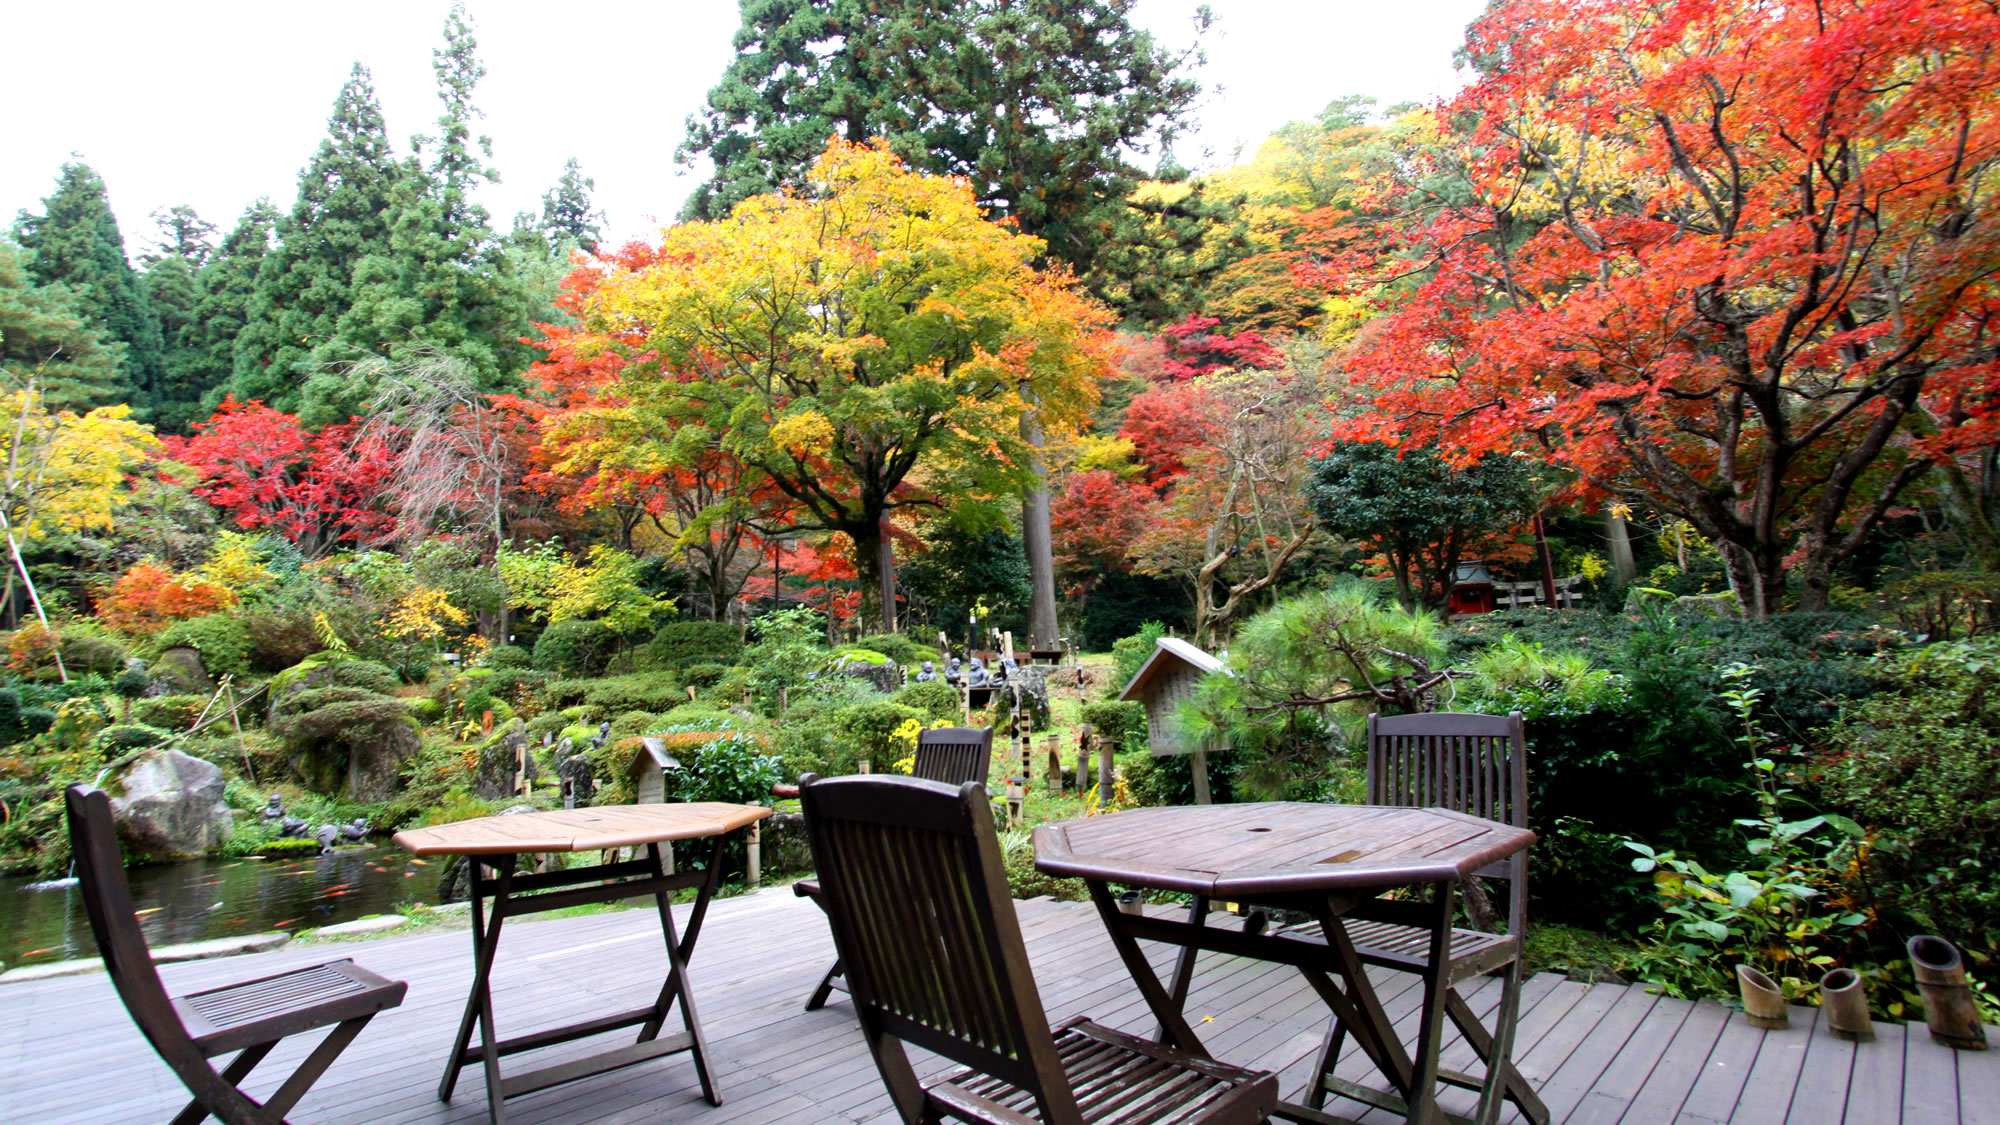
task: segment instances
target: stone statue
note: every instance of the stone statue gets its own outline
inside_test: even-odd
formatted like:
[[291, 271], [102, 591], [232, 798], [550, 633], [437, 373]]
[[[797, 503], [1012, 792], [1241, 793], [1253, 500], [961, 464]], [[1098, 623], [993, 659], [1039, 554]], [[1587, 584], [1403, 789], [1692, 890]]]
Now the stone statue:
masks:
[[592, 739], [593, 748], [601, 748], [607, 740], [612, 723], [608, 720], [601, 722], [598, 732]]
[[270, 795], [269, 802], [262, 814], [266, 826], [280, 826], [286, 818], [281, 796], [274, 793]]
[[917, 682], [930, 682], [938, 680], [939, 676], [935, 669], [934, 661], [928, 660], [923, 660], [920, 671], [915, 678]]
[[981, 658], [974, 656], [970, 660], [967, 672], [967, 686], [974, 689], [989, 687], [990, 683], [987, 671]]
[[1012, 656], [1003, 656], [995, 678], [996, 683], [1002, 684], [1019, 679], [1020, 666]]
[[353, 822], [341, 828], [341, 836], [345, 842], [354, 843], [364, 842], [368, 836], [369, 828], [366, 818], [358, 817]]
[[304, 839], [308, 838], [309, 826], [305, 820], [288, 815], [283, 817], [280, 823], [280, 838], [287, 838]]
[[945, 682], [953, 686], [960, 686], [963, 681], [962, 663], [959, 657], [954, 656], [950, 660], [944, 675]]
[[341, 837], [341, 830], [337, 825], [328, 824], [318, 827], [314, 837], [319, 844], [321, 856], [330, 854]]

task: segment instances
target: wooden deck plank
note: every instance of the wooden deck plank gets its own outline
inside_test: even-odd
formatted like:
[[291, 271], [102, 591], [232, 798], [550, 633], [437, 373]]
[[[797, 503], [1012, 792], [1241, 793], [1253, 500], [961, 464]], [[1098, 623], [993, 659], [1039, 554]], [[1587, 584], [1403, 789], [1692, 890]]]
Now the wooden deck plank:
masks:
[[1616, 1119], [1623, 1125], [1671, 1125], [1703, 1072], [1729, 1017], [1729, 1010], [1714, 1001], [1702, 1001], [1693, 1004], [1658, 1063], [1630, 1099], [1622, 1117]]
[[[1636, 987], [1579, 985], [1543, 973], [1525, 983], [1515, 1057], [1563, 1120], [1631, 1125], [1807, 1120], [1862, 1122], [1995, 1122], [2000, 1109], [2000, 1052], [1961, 1054], [1931, 1043], [1921, 1026], [1879, 1025], [1875, 1043], [1826, 1050], [1808, 1026], [1766, 1036], [1715, 1004], [1657, 1000]], [[804, 997], [833, 952], [818, 909], [779, 890], [714, 903], [691, 970], [726, 1104], [711, 1108], [701, 1099], [690, 1060], [680, 1055], [510, 1101], [515, 1125], [768, 1125], [775, 1122], [857, 1122], [892, 1119], [885, 1092], [843, 999], [814, 1014], [802, 1011]], [[433, 932], [164, 967], [168, 989], [183, 992], [345, 956], [412, 985], [406, 1005], [379, 1018], [301, 1102], [294, 1120], [382, 1125], [477, 1125], [485, 1119], [482, 1081], [469, 1071], [450, 1105], [436, 1101], [435, 1087], [472, 971], [464, 932]], [[34, 1105], [37, 1124], [164, 1121], [186, 1098], [138, 1034], [103, 976], [0, 987], [0, 1106]], [[496, 998], [504, 1035], [643, 1001], [657, 985], [660, 962], [655, 916], [637, 911], [511, 922], [502, 947]], [[1188, 1009], [1210, 1049], [1228, 1061], [1275, 1070], [1286, 1097], [1297, 1097], [1317, 1061], [1327, 1013], [1296, 970], [1210, 954], [1201, 957]], [[1050, 1019], [1085, 1013], [1111, 1026], [1146, 1034], [1152, 1023], [1090, 905], [1032, 901], [1017, 906]], [[1382, 970], [1371, 975], [1392, 1018], [1409, 1038], [1420, 992], [1413, 975]], [[313, 1045], [303, 1037], [281, 1046], [259, 1070], [266, 1091]], [[618, 1041], [609, 1036], [538, 1053], [535, 1064], [561, 1062]], [[1497, 981], [1480, 979], [1465, 987], [1469, 1005], [1486, 1017], [1498, 1000]], [[1841, 1069], [1850, 1066], [1843, 1107], [1830, 1086], [1800, 1087]], [[1367, 1067], [1350, 1040], [1341, 1073], [1363, 1081]], [[1447, 1060], [1470, 1070], [1470, 1053], [1454, 1034], [1444, 1043]], [[1470, 1109], [1472, 1094], [1452, 1089], [1442, 1099], [1450, 1110]], [[1164, 972], [1176, 951], [1152, 945], [1148, 959]], [[917, 1052], [919, 1071], [932, 1074], [945, 1063]]]
[[1785, 1120], [1813, 1037], [1819, 1032], [1819, 1010], [1795, 1007], [1791, 1008], [1789, 1025], [1786, 1029], [1764, 1031], [1755, 1062], [1735, 1108], [1728, 1120], [1734, 1125], [1781, 1125]]
[[1872, 1042], [1860, 1044], [1855, 1054], [1854, 1065], [1842, 1119], [1854, 1125], [1895, 1125], [1902, 1120], [1903, 1068], [1906, 1050], [1904, 1025], [1897, 1023], [1876, 1023], [1874, 1027], [1876, 1038]]
[[1788, 1125], [1826, 1125], [1843, 1120], [1848, 1102], [1848, 1094], [1856, 1059], [1858, 1044], [1834, 1036], [1826, 1021], [1824, 1009], [1819, 1009], [1805, 1057], [1786, 1118]]

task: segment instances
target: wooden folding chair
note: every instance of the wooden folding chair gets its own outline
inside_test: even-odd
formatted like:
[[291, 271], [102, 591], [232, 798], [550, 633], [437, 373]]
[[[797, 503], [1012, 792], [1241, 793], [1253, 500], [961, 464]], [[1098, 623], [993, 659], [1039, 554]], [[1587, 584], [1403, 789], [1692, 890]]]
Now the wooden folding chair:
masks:
[[[911, 776], [955, 786], [970, 781], [986, 783], [990, 770], [993, 728], [950, 727], [925, 730], [919, 733]], [[843, 965], [837, 958], [827, 971], [807, 1002], [805, 1011], [822, 1008], [836, 988], [842, 988]], [[815, 878], [793, 883], [794, 895], [819, 901], [820, 885]]]
[[[1505, 716], [1453, 713], [1369, 717], [1367, 738], [1368, 804], [1445, 808], [1520, 827], [1527, 827], [1526, 745], [1522, 715], [1515, 711]], [[1463, 927], [1452, 929], [1442, 979], [1447, 988], [1444, 1010], [1488, 1070], [1482, 1077], [1440, 1070], [1440, 1081], [1482, 1092], [1479, 1125], [1492, 1125], [1503, 1094], [1532, 1123], [1547, 1125], [1548, 1111], [1510, 1061], [1514, 1028], [1518, 1016], [1527, 892], [1527, 853], [1523, 851], [1475, 874], [1509, 881], [1508, 932], [1500, 935]], [[1350, 915], [1345, 928], [1363, 964], [1422, 974], [1430, 973], [1431, 934], [1424, 927], [1401, 924], [1392, 916], [1372, 919], [1366, 904]], [[1308, 1092], [1307, 1105], [1320, 1109], [1328, 1092], [1374, 1104], [1383, 1104], [1368, 1090], [1333, 1076], [1348, 1029], [1335, 1019], [1325, 1041], [1319, 1080]], [[1495, 1027], [1486, 1028], [1456, 990], [1462, 981], [1505, 968]]]
[[[197, 1125], [211, 1115], [228, 1125], [280, 1125], [285, 1115], [377, 1012], [400, 1006], [408, 985], [386, 980], [346, 959], [174, 998], [164, 990], [134, 912], [108, 800], [103, 792], [76, 784], [66, 791], [69, 832], [79, 881], [96, 940], [112, 982], [139, 1029], [195, 1097], [171, 1125]], [[250, 1072], [282, 1038], [326, 1026], [334, 1028], [267, 1100], [260, 1103], [238, 1089]], [[234, 1052], [236, 1056], [219, 1073], [208, 1060]]]
[[[1036, 987], [1006, 881], [991, 806], [982, 783], [946, 784], [909, 778], [860, 776], [801, 782], [801, 801], [828, 914], [861, 1026], [900, 1117], [907, 1123], [940, 1121], [945, 1114], [964, 1120], [1019, 1125], [1036, 1120], [1052, 1125], [1259, 1122], [1277, 1106], [1276, 1076], [1202, 1059], [1097, 1025], [1080, 1016], [1051, 1031]], [[926, 1085], [919, 1081], [904, 1050], [911, 1043], [966, 1068]]]

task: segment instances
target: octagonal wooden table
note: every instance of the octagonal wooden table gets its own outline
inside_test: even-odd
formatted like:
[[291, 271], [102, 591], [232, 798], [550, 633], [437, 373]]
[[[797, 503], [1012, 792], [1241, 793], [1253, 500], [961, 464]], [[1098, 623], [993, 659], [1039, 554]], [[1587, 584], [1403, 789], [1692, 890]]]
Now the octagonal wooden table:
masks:
[[[1040, 826], [1034, 832], [1037, 868], [1051, 875], [1084, 878], [1124, 963], [1161, 1025], [1160, 1039], [1195, 1054], [1207, 1054], [1182, 1013], [1198, 951], [1207, 950], [1294, 965], [1302, 973], [1389, 1083], [1393, 1098], [1413, 1124], [1444, 1121], [1436, 1102], [1437, 1060], [1449, 983], [1445, 978], [1456, 886], [1474, 872], [1526, 849], [1535, 838], [1531, 831], [1445, 809], [1286, 803], [1253, 803], [1141, 809]], [[1428, 949], [1417, 949], [1412, 967], [1423, 976], [1424, 995], [1414, 1059], [1396, 1034], [1344, 927], [1346, 917], [1418, 927], [1429, 937]], [[1206, 926], [1209, 900], [1251, 903], [1310, 915], [1319, 925], [1313, 938]], [[1109, 890], [1112, 883], [1194, 896], [1187, 921], [1122, 913]], [[1507, 1088], [1533, 1098], [1507, 1059], [1515, 1013], [1503, 1012], [1491, 1042], [1474, 1047], [1483, 1056], [1497, 1050]], [[1139, 939], [1169, 942], [1183, 947], [1171, 985], [1162, 982], [1136, 944]], [[1341, 1120], [1308, 1106], [1282, 1102], [1276, 1116], [1309, 1123]], [[1398, 888], [1427, 888], [1426, 901], [1387, 901], [1379, 897]]]
[[[708, 905], [717, 887], [726, 837], [772, 814], [763, 806], [705, 802], [587, 808], [488, 817], [397, 833], [395, 841], [416, 856], [455, 855], [466, 857], [470, 870], [475, 973], [470, 996], [439, 1088], [439, 1099], [449, 1101], [462, 1068], [483, 1066], [490, 1118], [497, 1125], [505, 1122], [505, 1099], [681, 1051], [690, 1052], [705, 1097], [712, 1105], [722, 1104], [686, 973]], [[656, 899], [670, 971], [652, 1005], [505, 1040], [496, 1037], [490, 980], [503, 921], [508, 917], [649, 895]], [[500, 1058], [632, 1026], [641, 1028], [635, 1043], [522, 1074], [502, 1077]], [[516, 873], [520, 856], [556, 853], [612, 852], [626, 847], [643, 851], [643, 857], [542, 873]], [[705, 871], [670, 872], [671, 841], [712, 839]], [[698, 890], [684, 934], [677, 934], [670, 907], [671, 893], [688, 887]], [[684, 1031], [662, 1036], [663, 1024], [678, 1001]], [[470, 1043], [476, 1025], [481, 1042]]]

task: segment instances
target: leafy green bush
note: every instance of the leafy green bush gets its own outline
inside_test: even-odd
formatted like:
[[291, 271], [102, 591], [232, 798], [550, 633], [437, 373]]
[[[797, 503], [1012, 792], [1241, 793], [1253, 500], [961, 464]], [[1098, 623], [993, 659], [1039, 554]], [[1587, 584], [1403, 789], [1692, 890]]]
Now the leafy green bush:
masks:
[[155, 639], [156, 652], [178, 647], [191, 647], [201, 654], [203, 666], [212, 677], [218, 678], [227, 674], [241, 674], [247, 671], [250, 642], [248, 630], [242, 621], [233, 615], [216, 613], [177, 622], [167, 627]]
[[822, 642], [823, 628], [820, 615], [804, 607], [796, 607], [767, 614], [756, 620], [759, 642], [745, 652], [744, 657], [750, 668], [749, 684], [766, 714], [776, 713], [781, 692], [796, 692], [807, 684], [810, 677], [825, 665], [827, 654]]
[[904, 668], [916, 668], [925, 660], [938, 661], [939, 655], [936, 649], [920, 644], [908, 637], [900, 634], [873, 634], [858, 638], [854, 646], [860, 649], [881, 653]]
[[56, 710], [46, 707], [35, 706], [22, 708], [20, 712], [21, 725], [26, 737], [32, 737], [46, 733], [52, 728], [58, 716]]
[[712, 685], [701, 691], [700, 696], [702, 701], [725, 707], [736, 706], [742, 703], [750, 686], [750, 670], [742, 665], [730, 668]]
[[244, 614], [241, 618], [249, 643], [248, 658], [250, 666], [258, 672], [272, 673], [294, 666], [320, 651], [325, 643], [311, 616], [302, 612], [278, 611], [258, 611]]
[[[712, 801], [745, 804], [769, 804], [772, 786], [782, 779], [779, 759], [767, 753], [762, 739], [751, 732], [721, 728], [720, 737], [704, 739], [693, 745], [692, 752], [684, 747], [676, 752], [682, 768], [667, 771], [666, 781], [668, 798], [681, 801]], [[673, 725], [656, 732], [670, 737], [679, 734], [714, 731], [718, 728], [700, 722]]]
[[484, 662], [490, 667], [497, 669], [524, 669], [532, 666], [532, 656], [528, 649], [509, 644], [492, 647], [485, 655]]
[[679, 678], [686, 686], [702, 689], [711, 688], [720, 683], [730, 673], [730, 666], [713, 662], [703, 662], [687, 665], [679, 670]]
[[420, 722], [427, 725], [434, 724], [445, 717], [445, 706], [436, 699], [425, 697], [409, 701], [409, 713]]
[[1107, 686], [1106, 696], [1115, 699], [1151, 656], [1157, 646], [1157, 640], [1167, 634], [1167, 627], [1159, 621], [1149, 621], [1136, 633], [1114, 642], [1112, 646], [1113, 674]]
[[131, 654], [126, 646], [90, 625], [78, 623], [63, 627], [58, 644], [65, 666], [72, 677], [81, 674], [111, 675], [117, 672]]
[[857, 758], [868, 760], [878, 771], [886, 771], [898, 760], [909, 755], [909, 749], [899, 744], [893, 734], [906, 723], [922, 723], [923, 714], [914, 708], [886, 700], [848, 705], [835, 713], [835, 724], [839, 735], [853, 746]]
[[557, 622], [547, 627], [535, 644], [532, 661], [536, 668], [568, 677], [591, 677], [599, 675], [605, 670], [616, 649], [616, 635], [598, 621], [572, 619]]
[[733, 664], [745, 648], [737, 627], [726, 622], [702, 620], [673, 621], [662, 627], [653, 637], [647, 647], [646, 658], [651, 667], [669, 670], [677, 670], [695, 663]]
[[1883, 662], [1890, 690], [1859, 704], [1825, 733], [1826, 753], [1811, 772], [1814, 786], [1823, 797], [1877, 833], [1866, 879], [1880, 906], [1922, 930], [1951, 936], [1979, 963], [1990, 967], [2000, 954], [2000, 832], [2000, 641], [1982, 640], [1936, 644]]
[[893, 702], [918, 710], [927, 721], [947, 720], [957, 722], [962, 716], [963, 699], [958, 689], [939, 680], [920, 682], [911, 682], [891, 697]]
[[0, 744], [10, 744], [21, 741], [27, 736], [22, 717], [23, 710], [19, 691], [13, 688], [0, 688]]
[[109, 725], [96, 735], [97, 748], [107, 760], [117, 758], [131, 751], [156, 746], [170, 738], [170, 732], [151, 726], [135, 723]]
[[628, 711], [646, 711], [663, 712], [688, 701], [688, 695], [669, 673], [639, 673], [630, 675], [599, 680], [584, 693], [582, 700], [584, 706], [609, 717]]
[[210, 697], [188, 694], [155, 697], [137, 700], [133, 703], [132, 717], [135, 722], [174, 731], [184, 731], [191, 727], [209, 702]]
[[1081, 722], [1090, 724], [1098, 737], [1109, 739], [1123, 751], [1146, 749], [1147, 719], [1144, 705], [1137, 701], [1102, 700], [1085, 703], [1078, 714]]

